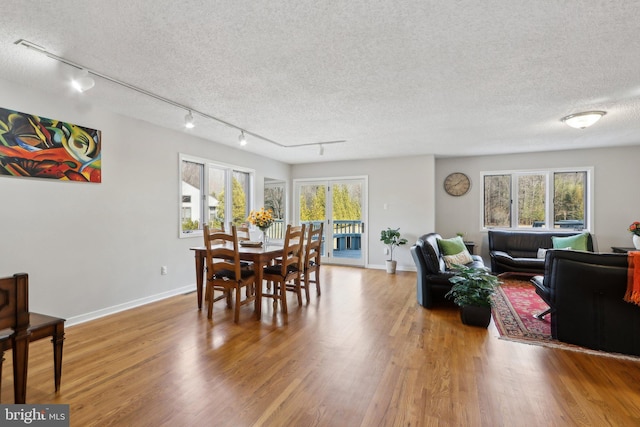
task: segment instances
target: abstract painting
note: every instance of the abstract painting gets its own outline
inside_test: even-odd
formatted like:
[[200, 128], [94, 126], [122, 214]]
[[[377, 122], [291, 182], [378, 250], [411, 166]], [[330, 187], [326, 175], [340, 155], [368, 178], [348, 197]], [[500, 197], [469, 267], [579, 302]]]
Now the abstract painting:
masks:
[[0, 175], [54, 179], [59, 180], [101, 183], [101, 131], [69, 123], [28, 114], [16, 111], [0, 108]]

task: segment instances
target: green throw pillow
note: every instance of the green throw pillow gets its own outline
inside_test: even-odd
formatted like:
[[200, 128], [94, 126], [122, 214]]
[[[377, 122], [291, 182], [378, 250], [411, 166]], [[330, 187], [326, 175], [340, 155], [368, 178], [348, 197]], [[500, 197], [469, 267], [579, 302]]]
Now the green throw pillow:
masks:
[[466, 247], [463, 240], [461, 236], [457, 236], [449, 239], [438, 239], [438, 245], [443, 255], [456, 255], [466, 250]]
[[587, 245], [589, 233], [583, 233], [582, 234], [564, 237], [556, 236], [552, 236], [553, 248], [558, 249], [571, 248], [575, 250], [587, 251], [588, 249]]

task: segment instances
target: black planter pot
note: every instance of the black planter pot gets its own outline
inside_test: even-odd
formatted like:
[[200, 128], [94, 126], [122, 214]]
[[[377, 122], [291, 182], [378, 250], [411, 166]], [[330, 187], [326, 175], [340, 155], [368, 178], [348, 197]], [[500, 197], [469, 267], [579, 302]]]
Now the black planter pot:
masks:
[[491, 307], [481, 306], [473, 306], [469, 305], [460, 307], [460, 311], [462, 323], [466, 325], [481, 327], [487, 328], [489, 324], [491, 319]]

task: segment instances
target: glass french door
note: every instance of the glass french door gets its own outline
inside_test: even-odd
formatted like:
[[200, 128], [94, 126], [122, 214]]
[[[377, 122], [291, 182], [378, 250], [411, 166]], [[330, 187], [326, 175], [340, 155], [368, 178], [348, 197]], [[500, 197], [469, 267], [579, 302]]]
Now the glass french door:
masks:
[[310, 226], [318, 227], [320, 223], [324, 223], [324, 236], [322, 248], [323, 262], [356, 266], [365, 266], [365, 229], [366, 205], [365, 200], [367, 185], [366, 176], [355, 178], [345, 178], [295, 182], [295, 193], [298, 201], [296, 215], [299, 223], [304, 223]]

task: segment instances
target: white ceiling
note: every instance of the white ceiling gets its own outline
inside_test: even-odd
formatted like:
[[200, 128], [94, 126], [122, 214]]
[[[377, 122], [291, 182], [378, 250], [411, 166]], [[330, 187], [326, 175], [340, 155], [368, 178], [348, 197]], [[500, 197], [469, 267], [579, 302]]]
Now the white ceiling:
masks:
[[[63, 96], [88, 108], [93, 105], [228, 145], [237, 145], [239, 131], [196, 115], [197, 128], [186, 131], [183, 126], [185, 111], [96, 77], [96, 87], [81, 95], [71, 95], [67, 80], [77, 70], [13, 42], [23, 38], [76, 63], [287, 145], [345, 139], [346, 143], [326, 146], [322, 157], [317, 147], [281, 148], [251, 136], [245, 150], [294, 164], [309, 162], [433, 154], [439, 157], [630, 145], [640, 144], [640, 1], [550, 1], [308, 0], [136, 0], [24, 0], [4, 6], [0, 18], [0, 78]], [[565, 115], [591, 109], [605, 110], [608, 114], [593, 127], [582, 130], [571, 129], [559, 121]]]

